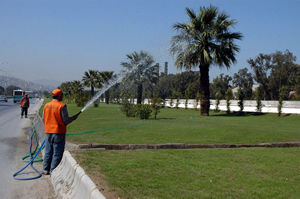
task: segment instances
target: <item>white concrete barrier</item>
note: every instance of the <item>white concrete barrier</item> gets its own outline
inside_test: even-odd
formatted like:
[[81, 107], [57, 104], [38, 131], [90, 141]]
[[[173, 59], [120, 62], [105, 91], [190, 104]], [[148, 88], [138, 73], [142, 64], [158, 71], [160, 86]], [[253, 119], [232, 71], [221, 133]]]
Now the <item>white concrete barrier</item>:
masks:
[[65, 151], [61, 162], [56, 169], [55, 168], [51, 174], [52, 183], [57, 194], [57, 195], [63, 199], [106, 199], [99, 191], [96, 186], [90, 178], [85, 173], [83, 169], [79, 166], [75, 160], [68, 151]]
[[[282, 113], [291, 114], [300, 114], [300, 101], [283, 101], [282, 112]], [[262, 113], [278, 113], [278, 101], [261, 101], [262, 103]], [[254, 100], [245, 100], [244, 103], [244, 112], [257, 112], [256, 105], [256, 101]], [[196, 109], [194, 108], [200, 109], [200, 100], [197, 105], [197, 103], [195, 99], [188, 99], [187, 106], [188, 109]], [[238, 100], [231, 100], [230, 103], [230, 110], [233, 111], [238, 111], [241, 109], [238, 105]], [[165, 106], [168, 107], [175, 108], [177, 103], [177, 99], [173, 99], [171, 107], [171, 99], [166, 99], [165, 102]], [[219, 109], [219, 110], [223, 111], [227, 111], [226, 101], [224, 100], [220, 100]], [[186, 100], [184, 99], [179, 99], [178, 107], [181, 108], [185, 108], [186, 106]], [[210, 109], [213, 110], [216, 108], [216, 100], [210, 100]], [[145, 99], [144, 102], [145, 104], [149, 104], [151, 100]]]

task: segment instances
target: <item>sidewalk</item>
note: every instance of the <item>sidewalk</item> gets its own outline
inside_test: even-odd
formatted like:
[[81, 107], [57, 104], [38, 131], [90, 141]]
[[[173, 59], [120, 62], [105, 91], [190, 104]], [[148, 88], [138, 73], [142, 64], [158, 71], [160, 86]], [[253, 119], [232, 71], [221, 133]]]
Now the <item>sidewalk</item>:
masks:
[[[52, 185], [50, 176], [42, 176], [41, 178], [34, 180], [25, 180], [27, 181], [14, 180], [10, 199], [11, 198], [14, 199], [57, 199], [56, 195]], [[20, 131], [20, 135], [18, 140], [16, 153], [14, 162], [16, 162], [15, 168], [20, 169], [22, 168], [27, 164], [20, 159], [27, 154], [29, 149], [31, 130], [31, 123], [29, 119], [22, 119], [21, 124], [22, 129]], [[29, 114], [35, 114], [39, 109], [41, 101], [36, 104], [32, 104], [29, 110]], [[37, 162], [33, 164], [37, 170], [42, 171], [42, 162]], [[23, 172], [33, 172], [32, 168], [29, 165]], [[36, 173], [32, 174], [36, 176]]]

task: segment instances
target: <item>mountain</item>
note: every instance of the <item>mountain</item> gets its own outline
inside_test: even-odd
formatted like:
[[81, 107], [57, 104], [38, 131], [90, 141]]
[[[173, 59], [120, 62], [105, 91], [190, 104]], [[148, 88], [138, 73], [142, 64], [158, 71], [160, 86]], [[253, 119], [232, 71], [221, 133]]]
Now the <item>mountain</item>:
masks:
[[55, 88], [59, 86], [61, 83], [60, 81], [45, 79], [40, 79], [38, 80], [32, 80], [33, 83], [40, 84], [46, 86], [51, 86]]
[[0, 86], [4, 87], [5, 88], [10, 85], [13, 85], [19, 87], [24, 90], [40, 91], [47, 90], [52, 90], [57, 87], [56, 86], [50, 85], [45, 85], [40, 83], [36, 83], [29, 81], [24, 80], [17, 78], [5, 76], [1, 76], [0, 74]]

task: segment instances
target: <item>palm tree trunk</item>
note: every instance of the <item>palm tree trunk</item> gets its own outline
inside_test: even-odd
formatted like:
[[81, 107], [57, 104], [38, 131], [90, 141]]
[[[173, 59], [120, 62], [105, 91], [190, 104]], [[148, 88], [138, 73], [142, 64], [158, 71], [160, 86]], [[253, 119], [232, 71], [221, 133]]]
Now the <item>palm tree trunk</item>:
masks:
[[200, 70], [200, 108], [201, 106], [200, 112], [202, 116], [209, 116], [210, 105], [210, 101], [209, 80], [209, 65], [201, 65], [199, 66]]
[[142, 83], [140, 83], [138, 84], [137, 93], [137, 104], [141, 104], [142, 102], [142, 97], [143, 87]]
[[109, 90], [105, 91], [105, 103], [108, 104], [109, 104], [109, 96], [110, 98]]
[[94, 86], [91, 86], [91, 97], [95, 96], [94, 95]]

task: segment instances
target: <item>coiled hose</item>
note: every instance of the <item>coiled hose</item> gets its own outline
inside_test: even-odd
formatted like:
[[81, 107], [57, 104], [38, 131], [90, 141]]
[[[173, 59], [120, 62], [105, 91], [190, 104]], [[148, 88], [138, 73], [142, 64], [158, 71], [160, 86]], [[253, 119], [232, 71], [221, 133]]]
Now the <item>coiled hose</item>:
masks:
[[[33, 123], [31, 120], [32, 124], [32, 132], [31, 136], [30, 141], [29, 153], [21, 159], [24, 160], [22, 161], [28, 162], [24, 167], [15, 173], [13, 174], [13, 178], [17, 180], [32, 180], [40, 178], [42, 175], [33, 165], [34, 162], [42, 162], [43, 160], [37, 155], [43, 150], [45, 143], [46, 140], [44, 140], [37, 152], [38, 144], [38, 139], [35, 128], [33, 127]], [[32, 168], [38, 175], [34, 177], [24, 178], [16, 177], [19, 175], [25, 173], [20, 173], [25, 170], [29, 165], [32, 167]], [[33, 139], [34, 137], [37, 144], [34, 150], [32, 152], [32, 147]], [[29, 163], [26, 159], [29, 158], [30, 157]]]

